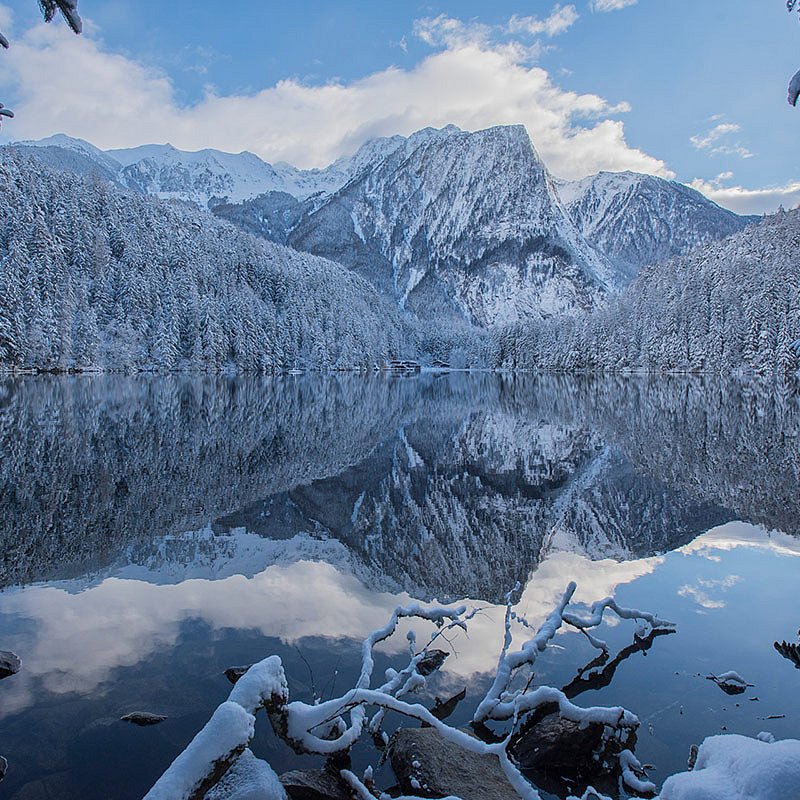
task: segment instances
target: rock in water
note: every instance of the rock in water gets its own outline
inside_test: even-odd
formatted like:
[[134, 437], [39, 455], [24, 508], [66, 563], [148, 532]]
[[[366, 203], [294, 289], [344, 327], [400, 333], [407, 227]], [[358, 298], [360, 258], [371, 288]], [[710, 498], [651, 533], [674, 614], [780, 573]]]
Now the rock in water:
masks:
[[481, 755], [470, 752], [446, 740], [433, 728], [410, 729], [402, 728], [393, 735], [389, 745], [391, 764], [403, 793], [415, 796], [456, 796], [464, 800], [520, 800], [518, 795], [505, 776], [496, 757], [492, 755]]
[[150, 726], [158, 724], [164, 721], [168, 717], [147, 712], [132, 712], [120, 718], [123, 721], [129, 722], [138, 726]]
[[0, 651], [0, 679], [16, 674], [19, 670], [21, 666], [20, 658], [14, 653], [10, 651]]
[[428, 676], [441, 667], [450, 653], [437, 649], [433, 649], [428, 651], [422, 659], [418, 663], [416, 667], [417, 672], [423, 676]]
[[706, 679], [714, 681], [727, 695], [736, 695], [744, 693], [746, 689], [754, 685], [750, 684], [737, 673], [733, 671], [729, 671], [718, 675], [709, 675]]
[[596, 770], [597, 764], [592, 757], [603, 745], [603, 725], [594, 723], [582, 727], [579, 723], [563, 718], [557, 712], [548, 714], [542, 718], [525, 726], [520, 736], [514, 742], [511, 750], [521, 769], [570, 774], [580, 773], [582, 767], [590, 766]]
[[8, 769], [8, 763], [5, 757], [0, 756], [0, 782], [4, 779]]
[[351, 800], [352, 795], [349, 789], [339, 777], [325, 770], [296, 770], [282, 774], [279, 779], [291, 800]]
[[251, 665], [247, 665], [243, 666], [236, 666], [228, 668], [224, 671], [224, 674], [232, 684], [236, 684], [241, 677], [248, 671]]

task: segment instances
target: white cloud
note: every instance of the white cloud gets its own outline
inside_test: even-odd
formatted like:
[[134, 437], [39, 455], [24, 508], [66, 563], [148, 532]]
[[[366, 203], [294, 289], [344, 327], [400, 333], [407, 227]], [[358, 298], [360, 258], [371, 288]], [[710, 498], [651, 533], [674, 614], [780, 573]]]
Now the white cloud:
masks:
[[[173, 583], [158, 583], [110, 577], [84, 590], [77, 581], [58, 586], [32, 586], [12, 591], [4, 599], [4, 613], [27, 621], [4, 644], [22, 655], [26, 667], [4, 690], [0, 720], [35, 703], [39, 692], [87, 694], [97, 692], [118, 667], [132, 667], [178, 644], [186, 620], [201, 620], [214, 632], [227, 629], [252, 630], [290, 645], [302, 642], [304, 636], [351, 640], [354, 651], [367, 633], [384, 625], [397, 605], [409, 605], [410, 595], [373, 591], [350, 574], [322, 561], [302, 561], [272, 565], [250, 578], [238, 574], [215, 580], [192, 578]], [[579, 584], [574, 602], [587, 604], [615, 593], [617, 587], [651, 573], [663, 560], [663, 556], [631, 562], [593, 561], [574, 553], [554, 553], [539, 566], [535, 578], [526, 585], [517, 608], [537, 628], [557, 603], [567, 584], [566, 574]], [[456, 637], [456, 654], [447, 661], [447, 673], [461, 682], [477, 674], [494, 671], [503, 640], [503, 607], [467, 601], [466, 605], [485, 609], [469, 623], [469, 636]], [[406, 632], [413, 626], [422, 637], [428, 635], [423, 622], [401, 624], [397, 634], [379, 648], [394, 655], [407, 652]]]
[[[410, 69], [391, 67], [351, 82], [313, 86], [291, 78], [252, 94], [223, 96], [210, 89], [198, 103], [181, 106], [168, 76], [144, 64], [107, 50], [91, 29], [83, 37], [68, 36], [64, 30], [40, 24], [16, 38], [13, 49], [3, 55], [3, 94], [14, 96], [17, 117], [8, 133], [20, 139], [41, 137], [58, 132], [84, 138], [105, 149], [168, 141], [183, 149], [214, 147], [229, 151], [249, 150], [271, 161], [283, 160], [305, 167], [325, 165], [340, 156], [349, 154], [367, 139], [452, 123], [470, 131], [501, 124], [524, 124], [549, 168], [557, 175], [575, 179], [600, 170], [629, 170], [673, 176], [665, 163], [627, 144], [622, 120], [612, 118], [628, 109], [626, 104], [613, 105], [597, 95], [568, 92], [556, 86], [547, 71], [529, 62], [536, 43], [498, 42], [494, 30], [445, 18], [417, 31], [439, 49]], [[549, 17], [549, 31], [567, 24], [566, 6]]]
[[690, 185], [720, 205], [741, 214], [759, 214], [776, 212], [780, 206], [788, 209], [800, 206], [800, 180], [779, 186], [750, 189], [740, 186], [725, 186], [721, 183], [730, 177], [732, 173], [723, 173], [711, 181], [696, 178]]
[[520, 35], [530, 37], [546, 36], [551, 38], [567, 31], [580, 18], [574, 5], [561, 6], [556, 4], [548, 17], [541, 19], [535, 16], [512, 15], [505, 24], [490, 25], [472, 20], [465, 21], [442, 14], [435, 17], [427, 17], [416, 20], [414, 24], [414, 34], [429, 46], [438, 47], [444, 46], [452, 48], [470, 45], [489, 46], [492, 42], [496, 44], [511, 36]]
[[608, 12], [622, 9], [636, 4], [639, 0], [592, 0], [591, 7], [593, 11], [604, 12]]
[[552, 37], [562, 33], [569, 29], [577, 20], [579, 16], [573, 5], [562, 6], [556, 5], [548, 18], [541, 20], [534, 16], [523, 16], [513, 15], [508, 22], [507, 29], [509, 33], [526, 33], [530, 35], [544, 35]]
[[[736, 155], [745, 159], [753, 157], [753, 153], [739, 143], [733, 144], [719, 143], [724, 138], [741, 131], [741, 125], [734, 123], [719, 123], [705, 134], [698, 134], [690, 137], [690, 141], [695, 148], [701, 150], [708, 150], [711, 155]], [[720, 119], [716, 115], [712, 120]]]
[[694, 599], [697, 604], [706, 609], [720, 609], [726, 607], [726, 602], [719, 599], [712, 598], [706, 590], [716, 590], [725, 591], [731, 588], [741, 581], [741, 577], [737, 575], [729, 575], [724, 578], [716, 580], [707, 580], [699, 579], [696, 585], [683, 585], [678, 591], [678, 595], [689, 598]]
[[720, 123], [713, 128], [705, 135], [696, 135], [689, 138], [694, 147], [698, 149], [706, 149], [710, 147], [722, 137], [741, 130], [741, 126], [734, 123]]
[[0, 5], [0, 32], [4, 32], [7, 36], [11, 31], [13, 24], [13, 12], [9, 7]]

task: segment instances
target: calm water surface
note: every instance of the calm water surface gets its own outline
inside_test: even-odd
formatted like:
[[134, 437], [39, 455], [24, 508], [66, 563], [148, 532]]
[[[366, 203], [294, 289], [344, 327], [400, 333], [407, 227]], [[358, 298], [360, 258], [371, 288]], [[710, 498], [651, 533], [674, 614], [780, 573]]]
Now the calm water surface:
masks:
[[[14, 649], [23, 659], [22, 672], [0, 682], [0, 750], [11, 764], [0, 795], [14, 800], [140, 798], [230, 691], [222, 670], [278, 653], [285, 662], [294, 699], [330, 696], [352, 685], [358, 666], [358, 642], [410, 598], [475, 604], [483, 607], [422, 700], [467, 688], [468, 696], [452, 720], [462, 724], [491, 677], [501, 642], [504, 594], [520, 580], [520, 608], [534, 624], [548, 613], [570, 579], [578, 581], [578, 599], [587, 603], [613, 593], [622, 604], [651, 610], [677, 623], [677, 633], [657, 638], [647, 652], [636, 650], [574, 700], [581, 705], [623, 704], [643, 720], [636, 752], [657, 783], [685, 766], [689, 746], [718, 731], [800, 737], [800, 672], [772, 649], [774, 639], [797, 640], [800, 564], [800, 406], [794, 394], [745, 386], [673, 379], [586, 380], [457, 374], [406, 379], [381, 377], [213, 378], [135, 378], [112, 376], [0, 381], [0, 649]], [[565, 687], [595, 654], [584, 638], [566, 631], [538, 666], [537, 681]], [[253, 748], [279, 770], [315, 763], [291, 754], [261, 720]], [[756, 686], [730, 698], [703, 676], [735, 669]], [[601, 629], [614, 654], [631, 644], [633, 628], [624, 622]], [[158, 727], [139, 729], [118, 720], [133, 709], [167, 714]], [[402, 659], [407, 646], [402, 634], [382, 649], [375, 675]]]

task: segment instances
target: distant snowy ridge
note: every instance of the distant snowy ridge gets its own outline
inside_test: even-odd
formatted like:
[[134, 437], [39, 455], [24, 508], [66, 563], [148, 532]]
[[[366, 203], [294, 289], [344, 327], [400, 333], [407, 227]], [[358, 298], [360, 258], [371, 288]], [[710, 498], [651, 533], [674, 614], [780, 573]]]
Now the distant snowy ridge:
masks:
[[741, 217], [717, 205], [695, 190], [683, 184], [654, 176], [628, 172], [615, 173], [602, 172], [579, 181], [557, 181], [557, 191], [569, 214], [587, 241], [630, 277], [634, 277], [641, 267], [659, 262], [735, 233], [758, 217]]
[[169, 144], [149, 144], [132, 148], [103, 151], [82, 140], [59, 134], [41, 140], [17, 142], [11, 145], [14, 149], [52, 151], [56, 148], [67, 153], [80, 156], [84, 163], [78, 163], [64, 156], [59, 160], [54, 153], [38, 154], [54, 167], [84, 175], [91, 171], [87, 164], [100, 167], [104, 177], [132, 190], [166, 199], [188, 200], [205, 206], [225, 201], [235, 203], [271, 192], [284, 192], [301, 201], [315, 194], [329, 194], [342, 187], [367, 161], [373, 161], [402, 143], [402, 137], [374, 140], [366, 144], [353, 156], [340, 159], [324, 169], [302, 170], [285, 163], [271, 165], [249, 151], [234, 154], [212, 149], [193, 152], [180, 150]]

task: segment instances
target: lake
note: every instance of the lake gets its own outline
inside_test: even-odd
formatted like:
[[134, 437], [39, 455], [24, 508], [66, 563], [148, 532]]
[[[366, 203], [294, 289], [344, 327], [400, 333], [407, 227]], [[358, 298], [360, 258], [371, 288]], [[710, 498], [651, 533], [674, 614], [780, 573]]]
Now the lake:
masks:
[[[452, 373], [412, 376], [161, 377], [89, 376], [4, 379], [0, 388], [0, 648], [20, 654], [23, 669], [0, 683], [0, 751], [10, 762], [0, 795], [14, 800], [140, 798], [229, 694], [224, 669], [278, 653], [285, 663], [293, 699], [327, 698], [352, 686], [360, 664], [359, 642], [410, 598], [482, 607], [420, 700], [468, 691], [451, 721], [463, 725], [490, 682], [503, 640], [504, 595], [520, 581], [518, 608], [532, 624], [541, 622], [573, 579], [582, 603], [614, 595], [621, 604], [653, 611], [677, 624], [677, 631], [631, 653], [574, 699], [579, 705], [624, 705], [642, 719], [636, 752], [657, 784], [685, 766], [690, 745], [722, 731], [784, 738], [800, 734], [800, 671], [773, 649], [774, 640], [797, 641], [800, 552], [800, 401], [788, 388], [679, 378], [602, 378]], [[596, 654], [584, 637], [565, 628], [537, 667], [536, 682], [565, 687]], [[317, 762], [291, 754], [260, 719], [253, 748], [279, 771]], [[731, 697], [704, 676], [735, 669], [755, 686]], [[406, 636], [398, 635], [381, 648], [375, 675], [407, 658]], [[614, 655], [632, 643], [633, 626], [622, 621], [599, 630]], [[166, 722], [139, 729], [118, 719], [135, 709], [166, 714]], [[377, 759], [364, 747], [354, 755], [358, 766]], [[391, 782], [385, 766], [375, 773], [384, 786]]]

